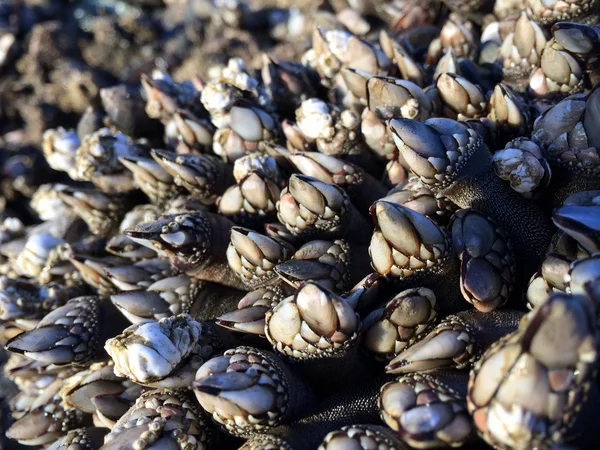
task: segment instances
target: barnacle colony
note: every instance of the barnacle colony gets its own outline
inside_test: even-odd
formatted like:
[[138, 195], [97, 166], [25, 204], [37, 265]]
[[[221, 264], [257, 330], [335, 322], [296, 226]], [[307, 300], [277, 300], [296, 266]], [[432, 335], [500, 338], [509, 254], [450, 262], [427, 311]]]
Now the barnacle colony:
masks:
[[595, 448], [599, 409], [596, 376], [600, 331], [597, 324], [600, 296], [600, 89], [598, 1], [483, 1], [427, 0], [298, 2], [268, 1], [103, 1], [101, 6], [78, 0], [58, 9], [53, 1], [0, 2], [0, 86], [0, 139], [0, 339], [10, 353], [3, 372], [14, 388], [6, 409], [12, 420], [5, 437], [24, 445], [57, 449], [326, 449], [489, 448], [506, 449]]

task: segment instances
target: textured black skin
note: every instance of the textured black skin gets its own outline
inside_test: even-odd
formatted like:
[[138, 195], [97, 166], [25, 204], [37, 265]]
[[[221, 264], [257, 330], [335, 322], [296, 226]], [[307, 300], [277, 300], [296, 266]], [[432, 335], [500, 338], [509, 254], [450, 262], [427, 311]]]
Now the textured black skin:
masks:
[[363, 171], [362, 176], [363, 180], [361, 184], [357, 185], [349, 185], [346, 189], [353, 203], [361, 214], [366, 215], [370, 207], [375, 201], [380, 199], [386, 195], [388, 190], [374, 177], [370, 174]]
[[320, 395], [330, 395], [344, 389], [351, 385], [359, 385], [366, 382], [381, 373], [381, 366], [361, 352], [361, 337], [358, 337], [346, 351], [318, 359], [303, 359], [289, 358], [279, 355], [292, 370], [312, 385]]
[[473, 330], [476, 335], [477, 344], [483, 352], [490, 346], [504, 336], [514, 331], [518, 328], [520, 320], [525, 314], [525, 312], [505, 309], [501, 309], [488, 313], [484, 313], [473, 309], [456, 314], [457, 316], [464, 320]]
[[212, 320], [226, 313], [233, 311], [237, 309], [237, 305], [246, 292], [215, 283], [202, 281], [191, 309], [190, 314], [194, 319], [199, 321], [206, 320]]
[[582, 174], [563, 166], [552, 165], [552, 179], [548, 189], [549, 195], [550, 207], [554, 207], [562, 205], [565, 200], [571, 195], [578, 192], [600, 189], [600, 176]]
[[102, 297], [99, 301], [98, 310], [98, 337], [95, 360], [104, 360], [109, 358], [104, 348], [104, 345], [107, 340], [116, 336], [123, 332], [123, 330], [132, 324], [121, 314], [113, 303], [107, 298]]
[[449, 370], [439, 370], [437, 371], [429, 372], [428, 375], [434, 377], [438, 380], [443, 384], [449, 387], [458, 393], [458, 394], [466, 399], [467, 391], [468, 388], [469, 372], [467, 371]]
[[[346, 238], [349, 242], [364, 245], [368, 245], [370, 241], [373, 228], [373, 223], [365, 217], [362, 213], [366, 213], [369, 209], [360, 211], [351, 203], [351, 210], [350, 212], [351, 216], [348, 224], [346, 228]], [[351, 231], [356, 230], [356, 233]]]

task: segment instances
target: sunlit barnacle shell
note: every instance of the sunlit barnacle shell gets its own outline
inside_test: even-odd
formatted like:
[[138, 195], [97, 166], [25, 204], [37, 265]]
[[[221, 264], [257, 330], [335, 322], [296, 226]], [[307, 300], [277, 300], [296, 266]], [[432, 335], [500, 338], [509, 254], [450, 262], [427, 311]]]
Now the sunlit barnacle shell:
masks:
[[174, 448], [183, 448], [193, 450], [209, 450], [212, 446], [214, 437], [213, 432], [206, 422], [200, 411], [186, 392], [182, 390], [167, 389], [152, 390], [145, 392], [138, 398], [133, 406], [118, 420], [111, 431], [105, 438], [105, 444], [103, 448], [107, 450], [114, 450], [125, 447], [140, 450], [150, 449], [157, 446], [164, 445]]
[[293, 358], [300, 359], [320, 358], [329, 353], [341, 352], [356, 340], [360, 324], [358, 317], [350, 305], [342, 298], [312, 282], [308, 282], [301, 287], [295, 295], [284, 300], [266, 314], [265, 323], [265, 334], [276, 351]]
[[130, 156], [142, 156], [147, 154], [143, 148], [132, 142], [130, 138], [119, 132], [114, 133], [105, 127], [84, 138], [76, 154], [76, 161], [77, 179], [92, 182], [102, 190], [108, 193], [120, 193], [134, 189], [133, 176], [120, 162], [118, 158]]
[[239, 347], [226, 351], [224, 355], [209, 360], [198, 370], [193, 387], [197, 400], [214, 421], [224, 426], [229, 433], [242, 436], [250, 434], [256, 426], [265, 431], [279, 424], [290, 415], [290, 409], [298, 399], [290, 398], [291, 381], [287, 370], [273, 353], [249, 347]]
[[555, 293], [523, 320], [518, 330], [495, 343], [476, 364], [469, 381], [468, 406], [480, 435], [490, 444], [503, 448], [520, 448], [542, 446], [551, 446], [552, 442], [560, 442], [573, 422], [585, 399], [593, 382], [593, 366], [598, 352], [599, 338], [594, 321], [595, 314], [590, 300], [584, 296], [568, 296], [562, 293]]
[[[135, 324], [124, 330], [122, 335], [109, 339], [104, 347], [115, 363], [115, 373], [128, 378], [138, 383], [145, 384], [159, 381], [170, 376], [176, 368], [180, 368], [184, 363], [193, 365], [197, 367], [188, 369], [194, 372], [201, 364], [200, 355], [193, 355], [202, 333], [202, 325], [186, 314], [162, 319], [158, 322], [148, 321]], [[192, 359], [199, 360], [192, 363]]]
[[22, 274], [30, 277], [34, 277], [39, 275], [44, 267], [52, 249], [64, 243], [64, 240], [47, 233], [38, 233], [28, 238], [23, 249], [18, 255], [15, 263], [17, 268]]
[[364, 321], [365, 329], [363, 343], [365, 349], [375, 356], [390, 359], [407, 347], [413, 344], [419, 336], [429, 331], [436, 322], [438, 316], [435, 293], [427, 288], [415, 288], [400, 292], [383, 307], [373, 311]]
[[77, 150], [80, 145], [80, 139], [75, 131], [68, 131], [63, 128], [59, 128], [55, 130], [48, 130], [44, 133], [42, 147], [48, 165], [55, 170], [65, 171], [72, 178], [77, 178], [76, 157]]
[[550, 182], [551, 172], [550, 166], [544, 157], [540, 148], [533, 142], [524, 138], [520, 138], [508, 143], [504, 149], [495, 153], [492, 158], [496, 174], [505, 180], [509, 182], [512, 188], [527, 198], [531, 198], [538, 188], [543, 188]]
[[63, 190], [68, 189], [68, 186], [57, 183], [55, 184], [45, 184], [40, 186], [36, 191], [31, 200], [30, 205], [36, 212], [40, 218], [45, 221], [57, 219], [72, 214], [72, 212], [69, 207], [65, 205], [59, 194]]

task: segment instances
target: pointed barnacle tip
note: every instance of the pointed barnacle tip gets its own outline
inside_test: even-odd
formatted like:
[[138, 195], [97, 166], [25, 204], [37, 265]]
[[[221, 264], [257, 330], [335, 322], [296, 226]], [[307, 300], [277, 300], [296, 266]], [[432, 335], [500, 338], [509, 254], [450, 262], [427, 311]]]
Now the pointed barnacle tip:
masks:
[[395, 222], [395, 216], [400, 215], [406, 215], [405, 212], [406, 208], [401, 205], [394, 203], [380, 200], [375, 203], [375, 212], [378, 223], [382, 220], [388, 220], [391, 224]]

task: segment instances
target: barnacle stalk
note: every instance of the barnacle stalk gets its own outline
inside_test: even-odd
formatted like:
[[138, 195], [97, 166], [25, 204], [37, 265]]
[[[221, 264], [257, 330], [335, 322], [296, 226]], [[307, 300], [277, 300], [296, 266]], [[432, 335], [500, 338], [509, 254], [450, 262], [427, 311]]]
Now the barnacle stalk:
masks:
[[478, 310], [484, 312], [489, 312], [505, 304], [511, 294], [515, 272], [514, 260], [511, 245], [502, 229], [491, 219], [474, 210], [462, 209], [454, 216], [450, 225], [453, 245], [456, 253], [461, 261], [461, 272], [460, 285], [464, 298]]
[[528, 315], [517, 331], [513, 332], [490, 347], [475, 366], [469, 381], [468, 407], [479, 433], [489, 444], [500, 447], [528, 448], [535, 447], [545, 448], [562, 441], [585, 400], [594, 378], [594, 368], [599, 342], [598, 330], [595, 324], [595, 307], [587, 297], [556, 293]]
[[413, 374], [399, 378], [395, 381], [389, 382], [382, 387], [379, 402], [382, 418], [388, 426], [398, 433], [400, 438], [414, 448], [457, 447], [465, 443], [474, 434], [474, 428], [472, 420], [467, 411], [465, 398], [468, 378], [466, 374], [453, 375], [442, 373], [433, 375], [425, 374]]
[[[244, 450], [270, 448], [293, 449], [314, 449], [321, 445], [328, 434], [346, 426], [353, 426], [358, 423], [380, 423], [379, 409], [377, 403], [381, 386], [390, 378], [386, 376], [375, 375], [357, 384], [351, 395], [344, 391], [335, 393], [328, 396], [313, 409], [311, 414], [291, 423], [268, 429], [267, 434], [257, 433], [251, 435], [243, 448]], [[405, 450], [404, 446], [392, 447], [398, 450]], [[366, 444], [369, 440], [365, 439], [360, 441]]]
[[196, 199], [204, 204], [209, 205], [214, 203], [218, 195], [222, 193], [228, 182], [226, 169], [221, 161], [215, 155], [205, 155], [179, 154], [162, 150], [152, 150], [152, 157], [168, 174], [172, 176], [175, 184], [187, 190]]
[[371, 354], [378, 358], [385, 359], [391, 359], [406, 348], [421, 338], [433, 328], [438, 319], [436, 295], [428, 288], [422, 287], [402, 291], [389, 301], [385, 306], [374, 311], [364, 320], [363, 347]]
[[542, 212], [504, 184], [492, 171], [491, 154], [479, 135], [474, 131], [455, 121], [447, 119], [430, 119], [424, 123], [406, 119], [398, 119], [390, 122], [398, 148], [411, 169], [431, 190], [448, 198], [461, 208], [473, 208], [493, 218], [505, 231], [512, 242], [515, 253], [515, 259], [519, 265], [516, 286], [520, 286], [526, 282], [531, 270], [537, 266], [548, 245], [551, 235], [549, 223]]
[[269, 284], [278, 277], [274, 270], [276, 265], [289, 259], [292, 255], [293, 249], [291, 245], [282, 240], [269, 237], [245, 228], [233, 227], [231, 231], [230, 243], [227, 249], [227, 260], [230, 268], [250, 287], [255, 288]]
[[163, 257], [168, 258], [174, 267], [198, 279], [220, 283], [231, 287], [244, 289], [245, 285], [226, 263], [226, 251], [228, 243], [229, 231], [233, 225], [229, 220], [219, 215], [197, 211], [192, 213], [176, 214], [164, 216], [155, 221], [140, 223], [136, 227], [124, 230], [124, 234], [139, 243], [155, 250]]
[[39, 361], [57, 365], [63, 365], [72, 364], [76, 366], [86, 365], [93, 360], [102, 356], [101, 349], [105, 339], [115, 334], [116, 330], [122, 329], [123, 323], [119, 316], [111, 317], [114, 313], [114, 308], [108, 300], [93, 296], [84, 296], [72, 299], [64, 305], [47, 314], [38, 324], [35, 328], [19, 335], [9, 341], [6, 346], [7, 350], [25, 355], [29, 358]]
[[212, 321], [222, 315], [235, 309], [240, 301], [247, 292], [226, 286], [222, 284], [211, 282], [201, 281], [198, 287], [196, 295], [189, 314], [196, 320], [201, 321]]
[[266, 431], [283, 423], [289, 422], [303, 413], [313, 399], [309, 389], [286, 365], [270, 352], [249, 347], [239, 347], [227, 351], [221, 356], [209, 360], [197, 372], [192, 388], [199, 403], [209, 415], [229, 433], [239, 436], [248, 436], [259, 431]]
[[185, 313], [159, 320], [142, 322], [130, 326], [119, 335], [106, 341], [105, 348], [115, 363], [114, 372], [119, 376], [125, 377], [137, 383], [156, 387], [183, 388], [189, 385], [193, 379], [195, 372], [213, 352], [205, 327]]
[[447, 317], [426, 336], [421, 340], [404, 350], [390, 362], [386, 368], [387, 373], [403, 373], [426, 372], [441, 369], [460, 369], [469, 368], [479, 357], [483, 351], [499, 338], [513, 331], [517, 328], [523, 313], [519, 311], [505, 310], [498, 310], [488, 313], [470, 310]]
[[142, 450], [163, 446], [170, 448], [208, 449], [215, 445], [213, 431], [186, 391], [163, 388], [145, 392], [137, 399], [135, 403], [117, 422], [105, 439], [104, 450], [115, 450], [123, 448], [130, 448]]
[[[305, 175], [294, 174], [290, 177], [288, 187], [282, 191], [277, 206], [279, 220], [284, 224], [293, 235], [320, 238], [334, 238], [340, 236], [344, 231], [349, 229], [364, 230], [369, 229], [369, 225], [353, 206], [348, 196], [344, 190], [335, 184], [326, 183]], [[359, 236], [353, 236], [353, 240], [364, 243], [364, 233]]]

